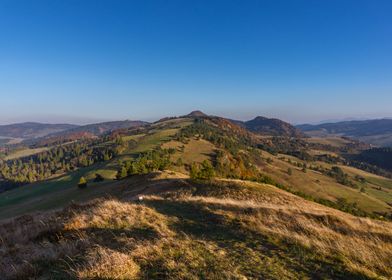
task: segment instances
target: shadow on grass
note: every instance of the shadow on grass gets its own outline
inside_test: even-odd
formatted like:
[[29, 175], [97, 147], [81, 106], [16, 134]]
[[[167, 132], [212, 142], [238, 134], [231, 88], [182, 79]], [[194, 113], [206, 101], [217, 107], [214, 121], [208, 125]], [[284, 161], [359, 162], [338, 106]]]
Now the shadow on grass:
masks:
[[[89, 250], [97, 246], [99, 246], [122, 253], [126, 253], [132, 250], [137, 243], [149, 241], [155, 241], [160, 238], [159, 234], [152, 228], [148, 227], [138, 227], [119, 229], [105, 228], [89, 227], [89, 228], [78, 230], [47, 231], [36, 237], [35, 241], [41, 243], [49, 242], [53, 244], [58, 244], [61, 242], [71, 242], [78, 247], [78, 255], [72, 256], [68, 256], [64, 258], [53, 260], [46, 258], [35, 260], [32, 264], [33, 270], [29, 276], [33, 276], [40, 279], [79, 279], [73, 270], [77, 267], [82, 266], [86, 264]], [[89, 241], [85, 244], [80, 242], [82, 236]], [[130, 242], [131, 238], [134, 242]]]
[[[249, 277], [258, 279], [270, 277], [273, 268], [266, 265], [268, 259], [272, 259], [277, 262], [280, 269], [289, 270], [298, 275], [305, 275], [313, 279], [367, 279], [365, 276], [348, 271], [344, 264], [338, 258], [332, 257], [326, 258], [319, 255], [315, 252], [300, 246], [296, 244], [292, 244], [260, 234], [242, 226], [240, 222], [235, 220], [230, 220], [223, 216], [215, 213], [207, 207], [197, 202], [182, 202], [171, 200], [152, 200], [144, 202], [146, 205], [155, 209], [162, 214], [169, 216], [175, 217], [177, 221], [172, 225], [172, 229], [179, 233], [184, 233], [195, 238], [213, 242], [230, 253], [230, 256], [241, 268], [242, 273]], [[232, 207], [226, 206], [223, 208], [234, 212], [239, 211], [239, 207]], [[253, 257], [255, 252], [258, 258]]]

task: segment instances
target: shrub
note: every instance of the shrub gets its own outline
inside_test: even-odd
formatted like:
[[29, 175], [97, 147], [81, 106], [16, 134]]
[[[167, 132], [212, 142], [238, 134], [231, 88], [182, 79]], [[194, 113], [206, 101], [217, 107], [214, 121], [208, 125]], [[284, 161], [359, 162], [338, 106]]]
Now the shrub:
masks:
[[79, 181], [78, 186], [78, 187], [82, 189], [82, 188], [86, 188], [87, 186], [87, 180], [82, 176]]
[[105, 180], [103, 176], [101, 174], [97, 173], [96, 172], [94, 182], [101, 182]]
[[201, 163], [202, 164], [194, 163], [192, 164], [190, 170], [190, 175], [191, 179], [202, 180], [210, 180], [215, 177], [215, 172], [213, 167], [209, 161], [206, 160]]

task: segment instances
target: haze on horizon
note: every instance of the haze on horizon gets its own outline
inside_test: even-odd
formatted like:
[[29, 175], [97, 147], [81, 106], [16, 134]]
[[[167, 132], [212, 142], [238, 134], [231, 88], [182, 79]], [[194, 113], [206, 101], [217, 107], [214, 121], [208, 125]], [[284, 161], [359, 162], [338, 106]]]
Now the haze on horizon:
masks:
[[182, 115], [198, 109], [210, 114], [245, 120], [260, 115], [279, 118], [294, 123], [313, 123], [325, 120], [379, 118], [392, 117], [392, 2], [388, 1], [231, 1], [120, 1], [16, 1], [6, 0], [0, 2], [0, 23], [3, 27], [0, 32], [0, 124], [25, 121], [87, 123], [109, 120], [138, 119], [151, 121], [167, 116]]

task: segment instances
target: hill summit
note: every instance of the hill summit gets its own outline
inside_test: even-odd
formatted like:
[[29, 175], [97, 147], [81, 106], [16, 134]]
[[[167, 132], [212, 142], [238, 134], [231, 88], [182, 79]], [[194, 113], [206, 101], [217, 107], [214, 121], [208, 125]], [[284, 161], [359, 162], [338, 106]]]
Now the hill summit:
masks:
[[187, 115], [185, 116], [190, 117], [207, 117], [208, 115], [199, 110], [195, 110], [193, 111]]
[[299, 138], [306, 136], [299, 129], [288, 123], [278, 119], [273, 118], [269, 118], [258, 116], [252, 120], [246, 121], [244, 124], [247, 129], [253, 132], [257, 133], [261, 133], [276, 136], [300, 137]]

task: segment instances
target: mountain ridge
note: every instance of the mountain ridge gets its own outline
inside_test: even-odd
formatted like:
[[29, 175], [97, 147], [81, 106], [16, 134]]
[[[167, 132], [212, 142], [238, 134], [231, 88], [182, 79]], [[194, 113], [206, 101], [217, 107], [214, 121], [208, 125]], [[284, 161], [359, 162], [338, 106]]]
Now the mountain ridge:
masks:
[[326, 123], [317, 125], [305, 124], [295, 126], [308, 135], [317, 137], [334, 136], [334, 135], [350, 137], [373, 145], [383, 147], [383, 146], [390, 147], [392, 146], [392, 119], [385, 118], [379, 119], [346, 121], [333, 123]]
[[58, 124], [54, 124], [34, 122], [23, 122], [21, 123], [10, 124], [4, 125], [0, 125], [0, 136], [6, 137], [19, 138], [36, 138], [45, 136], [50, 134], [67, 130], [79, 127], [78, 125], [62, 123]]

